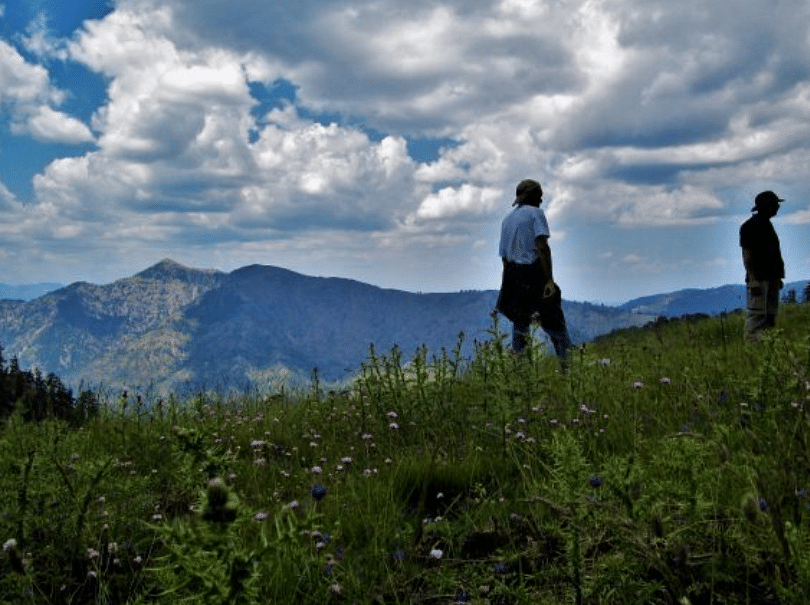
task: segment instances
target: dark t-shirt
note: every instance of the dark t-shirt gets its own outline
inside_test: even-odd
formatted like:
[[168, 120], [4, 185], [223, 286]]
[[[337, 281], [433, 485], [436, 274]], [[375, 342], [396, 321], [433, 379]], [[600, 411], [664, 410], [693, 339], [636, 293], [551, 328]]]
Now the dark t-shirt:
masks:
[[751, 268], [753, 273], [752, 277], [762, 280], [779, 280], [785, 277], [784, 263], [781, 254], [779, 239], [770, 220], [756, 213], [740, 227], [740, 246], [751, 253]]

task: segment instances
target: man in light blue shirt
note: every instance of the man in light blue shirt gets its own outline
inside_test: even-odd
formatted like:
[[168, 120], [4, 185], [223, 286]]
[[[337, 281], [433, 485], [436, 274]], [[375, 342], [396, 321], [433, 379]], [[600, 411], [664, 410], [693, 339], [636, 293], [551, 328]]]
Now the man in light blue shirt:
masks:
[[532, 321], [538, 321], [549, 336], [565, 370], [567, 365], [567, 353], [571, 343], [562, 309], [561, 291], [553, 279], [551, 252], [547, 242], [550, 234], [545, 215], [540, 208], [543, 192], [540, 184], [536, 181], [528, 179], [517, 185], [515, 208], [502, 222], [499, 251], [503, 264], [503, 278], [496, 309], [513, 322], [512, 350], [517, 354], [524, 350]]

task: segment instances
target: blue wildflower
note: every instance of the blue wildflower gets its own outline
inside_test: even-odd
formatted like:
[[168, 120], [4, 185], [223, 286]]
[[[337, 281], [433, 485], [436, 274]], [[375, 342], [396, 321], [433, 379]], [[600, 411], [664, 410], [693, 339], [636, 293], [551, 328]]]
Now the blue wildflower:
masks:
[[796, 496], [800, 498], [807, 498], [808, 496], [808, 490], [803, 488], [798, 490], [797, 489]]
[[325, 487], [317, 485], [312, 488], [311, 494], [313, 498], [317, 501], [319, 501], [323, 499], [327, 493], [327, 489]]
[[762, 499], [760, 499], [758, 503], [758, 507], [760, 511], [765, 512], [769, 511], [769, 506], [766, 500]]
[[494, 565], [492, 569], [495, 574], [502, 574], [507, 572], [508, 570], [508, 565], [505, 563], [499, 563], [495, 565]]
[[399, 563], [403, 562], [405, 558], [405, 553], [401, 550], [397, 550], [392, 553], [391, 557], [395, 562]]
[[597, 488], [601, 487], [603, 483], [603, 479], [600, 477], [596, 476], [589, 478], [589, 482], [592, 488]]

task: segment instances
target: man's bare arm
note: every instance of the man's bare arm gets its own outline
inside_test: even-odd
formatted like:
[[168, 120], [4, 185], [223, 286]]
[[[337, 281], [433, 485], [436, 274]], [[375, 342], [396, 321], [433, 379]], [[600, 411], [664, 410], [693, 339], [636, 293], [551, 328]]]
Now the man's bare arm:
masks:
[[742, 255], [743, 263], [749, 278], [755, 280], [759, 280], [760, 276], [756, 275], [753, 269], [753, 255], [751, 251], [746, 248], [742, 248]]

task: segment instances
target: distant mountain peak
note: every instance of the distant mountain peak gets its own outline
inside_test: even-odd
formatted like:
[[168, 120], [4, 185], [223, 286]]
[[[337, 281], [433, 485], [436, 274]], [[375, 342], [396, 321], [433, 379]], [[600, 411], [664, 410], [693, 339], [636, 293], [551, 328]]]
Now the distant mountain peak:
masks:
[[167, 258], [139, 273], [134, 277], [138, 278], [152, 280], [181, 279], [187, 279], [192, 276], [209, 275], [219, 273], [219, 271], [212, 269], [197, 269], [188, 267], [168, 258]]

